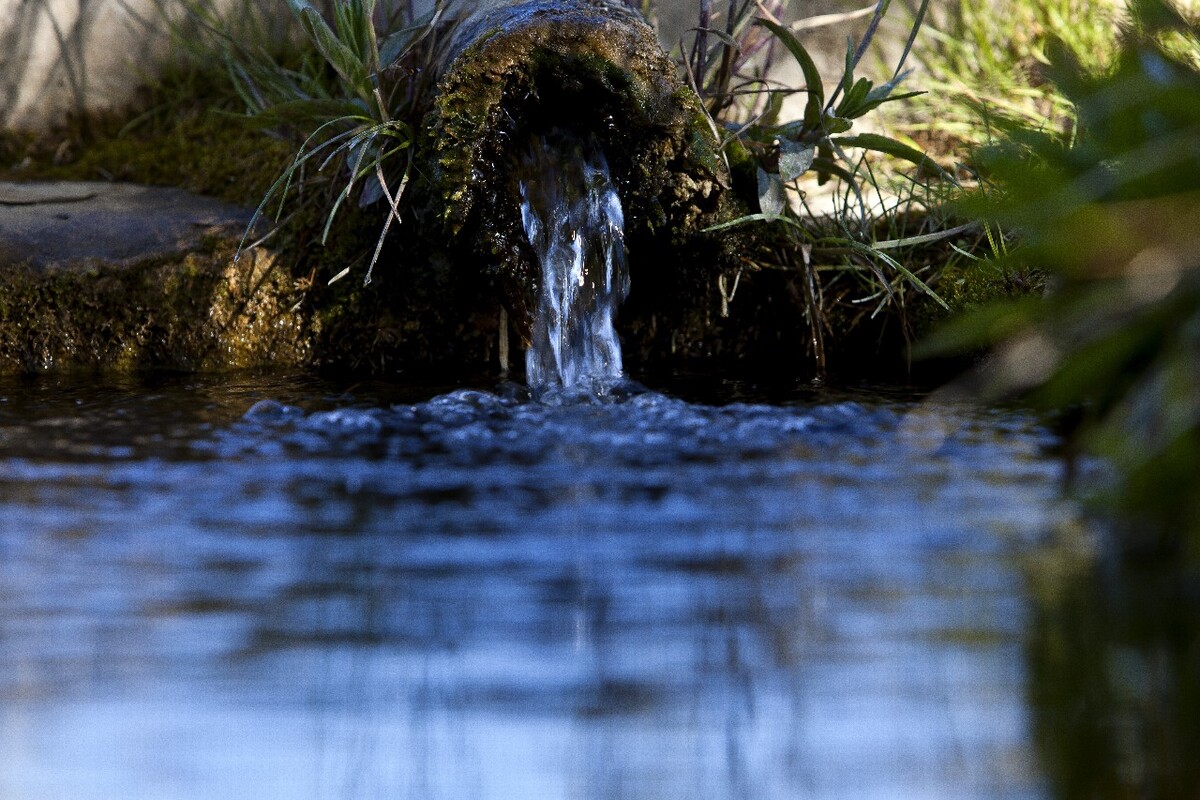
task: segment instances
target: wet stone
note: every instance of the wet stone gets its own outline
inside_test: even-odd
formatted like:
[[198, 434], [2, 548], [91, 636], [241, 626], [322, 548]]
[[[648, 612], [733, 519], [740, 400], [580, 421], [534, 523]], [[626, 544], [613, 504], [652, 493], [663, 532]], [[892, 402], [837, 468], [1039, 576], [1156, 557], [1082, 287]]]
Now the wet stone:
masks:
[[304, 288], [272, 252], [258, 248], [234, 257], [252, 211], [176, 189], [127, 184], [76, 182], [70, 183], [0, 183], [0, 374], [36, 372], [57, 367], [127, 371], [163, 368], [173, 370], [219, 370], [267, 365], [303, 366], [312, 359], [310, 331], [304, 316], [296, 311], [304, 297]]
[[251, 218], [250, 210], [191, 194], [181, 189], [118, 183], [86, 182], [46, 183], [0, 183], [0, 265], [23, 263], [36, 267], [59, 267], [98, 262], [122, 263], [183, 253], [200, 246], [206, 236], [240, 234]]

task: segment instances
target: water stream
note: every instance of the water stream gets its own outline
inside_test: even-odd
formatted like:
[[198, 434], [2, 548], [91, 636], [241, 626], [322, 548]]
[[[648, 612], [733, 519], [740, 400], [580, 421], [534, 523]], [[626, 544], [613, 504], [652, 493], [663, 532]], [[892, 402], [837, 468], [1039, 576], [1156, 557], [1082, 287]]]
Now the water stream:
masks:
[[[212, 800], [407, 798], [462, 800], [908, 798], [1188, 797], [1188, 774], [1154, 754], [1195, 752], [1184, 648], [1164, 634], [1129, 636], [1097, 618], [1073, 550], [1060, 533], [1078, 528], [1077, 510], [1063, 499], [1055, 436], [1027, 412], [941, 403], [903, 393], [795, 389], [768, 397], [726, 382], [703, 396], [647, 390], [624, 380], [611, 316], [627, 289], [619, 205], [600, 152], [586, 144], [539, 143], [531, 151], [521, 211], [547, 272], [528, 369], [535, 392], [510, 384], [474, 389], [338, 385], [272, 374], [104, 383], [63, 379], [0, 380], [0, 797], [4, 800]], [[1162, 774], [1183, 792], [1129, 792]], [[1153, 610], [1168, 631], [1189, 631], [1168, 606]]]
[[558, 132], [534, 137], [521, 168], [521, 213], [525, 232], [542, 266], [542, 278], [531, 346], [526, 355], [527, 380], [532, 387], [593, 387], [621, 378], [622, 372], [621, 347], [614, 328], [614, 316], [630, 287], [624, 248], [624, 219], [620, 200], [610, 177], [605, 156], [593, 140]]
[[[1165, 740], [1144, 727], [1185, 711], [1165, 678], [1150, 697], [1130, 693], [1131, 677], [1166, 668], [1161, 645], [1142, 650], [1083, 606], [1078, 621], [1059, 613], [1033, 567], [1066, 575], [1053, 535], [1075, 512], [1058, 498], [1062, 473], [1052, 436], [1029, 415], [880, 394], [796, 394], [768, 405], [734, 387], [715, 403], [640, 391], [563, 404], [532, 402], [515, 386], [493, 391], [360, 387], [356, 397], [310, 379], [251, 377], [102, 385], [47, 380], [0, 383], [0, 796], [8, 800], [408, 798], [460, 800], [670, 798], [1049, 798], [1062, 795], [1064, 774], [1101, 775], [1089, 765], [1110, 732], [1122, 747]], [[1104, 768], [1147, 770], [1121, 749]], [[1113, 694], [1086, 701], [1112, 675]]]

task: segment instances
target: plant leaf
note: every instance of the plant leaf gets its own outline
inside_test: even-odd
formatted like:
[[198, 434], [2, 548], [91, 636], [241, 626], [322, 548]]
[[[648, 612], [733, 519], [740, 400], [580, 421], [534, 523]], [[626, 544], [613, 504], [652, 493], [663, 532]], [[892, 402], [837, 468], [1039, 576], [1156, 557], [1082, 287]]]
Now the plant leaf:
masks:
[[876, 249], [868, 244], [851, 239], [845, 239], [844, 243], [850, 248], [859, 252], [865, 256], [882, 260], [889, 266], [901, 274], [915, 287], [926, 294], [946, 310], [950, 310], [950, 305], [910, 270], [898, 261], [882, 251]]
[[283, 124], [296, 124], [327, 121], [332, 118], [339, 118], [349, 125], [369, 121], [364, 108], [360, 101], [324, 99], [299, 99], [278, 103], [270, 106], [254, 115], [253, 122], [259, 126], [271, 127]]
[[780, 175], [772, 173], [768, 173], [759, 166], [757, 173], [758, 194], [760, 210], [768, 217], [776, 217], [782, 214], [786, 206], [785, 187]]
[[929, 0], [922, 0], [916, 15], [908, 38], [894, 73], [892, 83], [894, 84], [897, 80], [902, 79], [901, 71], [908, 56], [912, 49], [919, 31], [922, 27], [929, 2]]
[[873, 83], [865, 78], [859, 78], [846, 93], [838, 107], [837, 114], [843, 117], [851, 118], [861, 116], [864, 112], [862, 108], [864, 103], [871, 94]]
[[828, 134], [837, 134], [849, 131], [853, 126], [852, 120], [839, 116], [827, 111], [823, 116], [822, 125]]
[[839, 137], [832, 140], [835, 144], [851, 147], [857, 147], [882, 153], [908, 161], [918, 166], [936, 171], [939, 176], [946, 178], [951, 177], [949, 172], [940, 166], [924, 152], [889, 137], [872, 133], [864, 133], [851, 137]]
[[787, 216], [775, 216], [760, 213], [742, 216], [731, 221], [717, 224], [702, 229], [703, 233], [717, 232], [740, 226], [752, 222], [780, 222], [798, 231], [806, 237], [811, 237], [811, 233], [798, 221]]
[[779, 141], [779, 175], [783, 182], [791, 182], [809, 170], [813, 163], [815, 156], [815, 145], [801, 143], [782, 137]]
[[434, 9], [414, 21], [412, 25], [390, 34], [380, 43], [379, 47], [381, 66], [385, 68], [391, 66], [415, 44], [427, 35], [437, 15]]
[[847, 35], [847, 47], [845, 59], [842, 87], [843, 92], [849, 92], [853, 84], [853, 76], [855, 64], [854, 59], [854, 43], [852, 38]]
[[800, 65], [805, 78], [807, 97], [804, 117], [806, 128], [815, 129], [819, 126], [825, 99], [824, 89], [819, 71], [811, 57], [795, 35], [788, 29], [768, 19], [757, 18], [755, 24], [768, 28], [784, 45]]
[[318, 10], [306, 0], [287, 0], [296, 13], [307, 35], [325, 59], [351, 87], [358, 89], [368, 71], [360, 56], [338, 38]]

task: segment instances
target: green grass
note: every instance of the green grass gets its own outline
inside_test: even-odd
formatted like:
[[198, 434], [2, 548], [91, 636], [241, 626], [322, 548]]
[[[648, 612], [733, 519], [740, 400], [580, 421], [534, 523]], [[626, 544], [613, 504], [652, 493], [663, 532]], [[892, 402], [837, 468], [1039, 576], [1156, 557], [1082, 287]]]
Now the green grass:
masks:
[[240, 118], [240, 102], [220, 69], [183, 66], [167, 71], [154, 86], [145, 88], [136, 103], [124, 112], [72, 121], [63, 127], [36, 137], [28, 135], [0, 137], [0, 153], [9, 179], [124, 181], [175, 186], [236, 203], [254, 204], [262, 197], [291, 150], [283, 142], [256, 134]]
[[337, 213], [346, 205], [370, 206], [387, 200], [379, 235], [363, 279], [369, 283], [391, 225], [402, 221], [400, 205], [411, 175], [418, 129], [432, 102], [436, 61], [450, 30], [440, 1], [426, 17], [416, 18], [407, 2], [385, 8], [373, 0], [340, 0], [332, 4], [330, 19], [310, 0], [287, 0], [303, 35], [288, 63], [257, 43], [222, 36], [216, 24], [210, 26], [248, 116], [259, 126], [299, 143], [294, 155], [262, 197], [256, 214], [280, 218], [314, 203], [325, 218], [320, 243], [327, 244]]
[[913, 114], [899, 114], [896, 125], [940, 150], [962, 153], [963, 149], [987, 143], [993, 134], [987, 118], [994, 115], [1071, 136], [1076, 122], [1072, 102], [1046, 75], [1053, 48], [1065, 49], [1088, 73], [1101, 74], [1113, 61], [1118, 45], [1120, 17], [1112, 0], [994, 0], [988, 3], [954, 3], [930, 16], [914, 55], [924, 74], [920, 80], [929, 93]]
[[[933, 317], [953, 308], [936, 287], [947, 264], [978, 248], [981, 236], [974, 226], [947, 217], [945, 199], [957, 189], [956, 176], [909, 142], [873, 132], [851, 133], [857, 123], [887, 104], [901, 105], [921, 92], [905, 84], [907, 62], [921, 32], [928, 3], [919, 3], [898, 62], [878, 81], [862, 75], [877, 31], [891, 4], [880, 0], [872, 11], [865, 34], [859, 41], [848, 41], [842, 74], [823, 77], [796, 32], [805, 24], [783, 25], [788, 3], [731, 2], [722, 13], [704, 3], [692, 43], [681, 56], [682, 69], [701, 98], [725, 144], [726, 154], [749, 213], [711, 228], [716, 231], [749, 226], [768, 228], [734, 274], [722, 276], [723, 286], [735, 285], [743, 270], [781, 270], [797, 274], [802, 290], [811, 361], [819, 375], [828, 365], [826, 341], [855, 333], [855, 329], [895, 325], [907, 343]], [[780, 85], [773, 76], [779, 61], [793, 59], [804, 79], [804, 86]], [[804, 98], [799, 117], [785, 119], [786, 100]], [[814, 201], [823, 186], [836, 197], [831, 209]]]

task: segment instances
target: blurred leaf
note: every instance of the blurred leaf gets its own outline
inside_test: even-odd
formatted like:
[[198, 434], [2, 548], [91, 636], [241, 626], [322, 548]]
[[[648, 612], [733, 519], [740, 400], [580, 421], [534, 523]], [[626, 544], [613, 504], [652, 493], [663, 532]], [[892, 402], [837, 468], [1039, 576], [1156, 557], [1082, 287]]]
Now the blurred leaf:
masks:
[[1044, 317], [1049, 307], [1042, 298], [1027, 297], [1010, 301], [1000, 301], [984, 306], [962, 311], [915, 345], [913, 349], [913, 357], [919, 359], [948, 356], [978, 350], [1008, 339], [1039, 321]]
[[[1077, 110], [1081, 126], [1077, 140], [1009, 120], [994, 119], [1003, 142], [979, 153], [978, 165], [989, 184], [963, 207], [1019, 232], [1021, 244], [1011, 256], [1051, 275], [1052, 293], [1035, 308], [1012, 303], [955, 321], [921, 348], [927, 353], [992, 343], [996, 356], [988, 373], [992, 388], [1016, 387], [1047, 407], [1077, 406], [1083, 409], [1079, 440], [1115, 467], [1105, 497], [1114, 509], [1130, 514], [1139, 539], [1191, 546], [1190, 557], [1200, 557], [1200, 504], [1195, 487], [1200, 461], [1200, 165], [1200, 30], [1164, 0], [1135, 0], [1130, 4], [1133, 22], [1107, 72], [1088, 71], [1070, 47], [1052, 46], [1049, 76]], [[1020, 359], [1022, 342], [1038, 342], [1049, 355], [1042, 371], [1027, 369]], [[1011, 376], [1023, 370], [1035, 385], [1022, 385]]]

